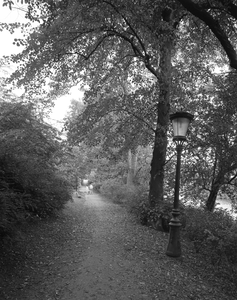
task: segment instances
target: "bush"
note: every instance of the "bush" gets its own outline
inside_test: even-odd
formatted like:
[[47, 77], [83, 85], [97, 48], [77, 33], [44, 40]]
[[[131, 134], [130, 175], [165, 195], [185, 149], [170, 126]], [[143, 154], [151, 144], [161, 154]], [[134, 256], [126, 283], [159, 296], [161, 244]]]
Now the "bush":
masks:
[[236, 221], [232, 218], [230, 214], [224, 210], [220, 209], [212, 213], [204, 210], [200, 208], [186, 208], [187, 218], [187, 225], [185, 234], [187, 238], [193, 242], [195, 247], [196, 252], [199, 252], [203, 254], [214, 264], [219, 264], [222, 262], [227, 263], [237, 263], [237, 255], [236, 251], [237, 245], [237, 225]]
[[121, 204], [127, 205], [130, 209], [134, 209], [139, 206], [140, 200], [141, 202], [142, 189], [135, 186], [129, 186], [123, 183], [122, 178], [121, 180], [117, 179], [111, 179], [104, 181], [102, 185], [101, 184], [100, 192], [111, 199], [114, 203]]
[[62, 208], [65, 203], [71, 199], [71, 189], [66, 180], [60, 177], [60, 173], [55, 162], [61, 157], [64, 152], [63, 143], [59, 142], [57, 130], [45, 123], [39, 118], [33, 105], [29, 103], [16, 101], [10, 102], [0, 102], [0, 169], [0, 235], [4, 236], [9, 232], [14, 230], [20, 222], [34, 218], [34, 216], [43, 217], [49, 215]]
[[27, 221], [32, 220], [36, 218], [43, 218], [54, 214], [61, 209], [62, 209], [66, 202], [71, 201], [71, 188], [65, 180], [52, 176], [52, 177], [48, 184], [39, 188], [36, 186], [30, 190], [30, 189], [26, 192], [22, 193], [16, 192], [13, 190], [8, 189], [0, 192], [0, 237], [10, 235], [17, 228], [18, 224]]
[[101, 189], [102, 183], [96, 182], [97, 183], [93, 183], [93, 191], [97, 193], [101, 193]]
[[53, 173], [51, 178], [48, 178], [48, 182], [40, 187], [35, 186], [32, 192], [34, 198], [32, 199], [33, 207], [29, 207], [30, 212], [42, 218], [53, 214], [63, 208], [66, 203], [71, 200], [72, 191], [72, 187], [70, 187], [67, 181], [59, 177], [53, 176]]
[[9, 190], [1, 191], [0, 194], [0, 239], [3, 239], [4, 237], [11, 236], [13, 235], [15, 230], [16, 230], [17, 225], [22, 222], [29, 218], [30, 214], [27, 210], [27, 208], [32, 203], [29, 199], [29, 195], [17, 193], [8, 189]]
[[[140, 204], [139, 208], [140, 214], [140, 220], [143, 225], [147, 225], [153, 227], [154, 229], [163, 231], [168, 232], [169, 230], [169, 224], [172, 217], [173, 202], [171, 201], [166, 201], [155, 207], [150, 207], [149, 202], [145, 201]], [[186, 218], [184, 212], [184, 208], [181, 204], [180, 208], [180, 216], [179, 218], [181, 223], [184, 228], [186, 223]]]
[[226, 234], [224, 237], [223, 244], [223, 248], [224, 252], [230, 263], [235, 264], [237, 263], [237, 250], [236, 252], [237, 246], [237, 222], [235, 222], [226, 233]]

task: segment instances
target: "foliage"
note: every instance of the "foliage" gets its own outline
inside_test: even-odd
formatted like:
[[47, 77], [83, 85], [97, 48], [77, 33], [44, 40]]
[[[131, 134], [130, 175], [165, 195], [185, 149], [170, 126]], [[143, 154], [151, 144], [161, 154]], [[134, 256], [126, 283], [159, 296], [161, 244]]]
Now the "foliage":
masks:
[[[113, 179], [109, 179], [102, 183], [100, 188], [100, 192], [104, 195], [111, 201], [117, 204], [119, 204], [125, 206], [129, 211], [134, 213], [137, 214], [138, 207], [141, 200], [141, 195], [144, 195], [144, 189], [141, 187], [130, 185], [124, 184], [124, 182], [115, 178]], [[146, 197], [147, 199], [147, 195], [146, 193]]]
[[[86, 99], [89, 110], [72, 122], [71, 131], [75, 139], [89, 139], [96, 143], [102, 139], [106, 147], [121, 145], [129, 141], [129, 146], [140, 143], [145, 144], [150, 143], [150, 138], [141, 123], [134, 120], [134, 114], [152, 123], [156, 122], [153, 159], [151, 165], [150, 198], [153, 202], [163, 200], [163, 193], [164, 169], [167, 144], [167, 132], [169, 119], [170, 101], [170, 81], [175, 87], [171, 94], [175, 99], [174, 104], [180, 104], [180, 97], [193, 95], [192, 89], [194, 81], [201, 86], [204, 68], [211, 73], [212, 67], [209, 62], [210, 58], [218, 56], [218, 62], [222, 60], [219, 42], [230, 60], [231, 66], [236, 67], [235, 60], [235, 35], [236, 17], [232, 9], [237, 7], [230, 0], [228, 7], [224, 7], [222, 1], [202, 1], [159, 1], [100, 1], [96, 0], [86, 1], [82, 0], [78, 2], [50, 1], [29, 1], [27, 16], [31, 21], [37, 19], [41, 21], [39, 27], [35, 28], [27, 40], [27, 48], [20, 54], [12, 58], [16, 61], [21, 61], [21, 65], [11, 78], [17, 78], [18, 82], [27, 86], [28, 91], [37, 89], [46, 85], [46, 78], [50, 78], [50, 85], [52, 92], [57, 95], [65, 92], [70, 85], [74, 85], [81, 81], [90, 88]], [[125, 76], [122, 81], [130, 83], [130, 87], [135, 88], [138, 93], [133, 93], [126, 98], [125, 104], [118, 95], [121, 75]], [[143, 77], [147, 72], [153, 80], [154, 88], [151, 83], [143, 87]], [[134, 135], [136, 128], [140, 128], [139, 135]], [[153, 97], [146, 102], [150, 91]], [[217, 39], [213, 39], [209, 29], [213, 32]], [[171, 57], [175, 67], [171, 69]], [[135, 107], [130, 111], [130, 104]], [[187, 104], [186, 98], [183, 104]]]
[[[65, 145], [65, 149], [58, 163], [58, 168], [61, 174], [64, 174], [65, 178], [67, 178], [72, 184], [75, 189], [77, 188], [80, 179], [86, 178], [92, 172], [96, 172], [97, 167], [96, 163], [99, 150], [98, 146], [93, 148], [89, 147], [82, 143], [78, 146], [69, 146], [67, 142]], [[94, 178], [90, 178], [90, 180], [94, 181]]]
[[237, 224], [235, 220], [224, 210], [216, 210], [215, 212], [211, 213], [200, 208], [199, 209], [191, 207], [187, 208], [186, 207], [187, 223], [185, 234], [186, 237], [193, 242], [196, 252], [199, 252], [205, 255], [206, 258], [212, 263], [217, 265], [220, 264], [237, 264], [236, 246], [237, 244]]
[[[154, 103], [155, 91], [147, 93], [144, 89], [134, 91], [126, 94], [119, 94], [113, 87], [110, 81], [110, 86], [106, 86], [100, 94], [99, 98], [92, 92], [87, 92], [84, 99], [86, 106], [74, 118], [69, 116], [66, 126], [68, 133], [68, 137], [69, 141], [75, 143], [82, 142], [94, 146], [100, 144], [106, 152], [111, 148], [115, 148], [119, 149], [121, 153], [125, 153], [130, 149], [136, 149], [140, 145], [144, 146], [152, 142], [154, 130], [153, 125], [155, 120]], [[117, 85], [115, 89], [119, 89], [120, 85]], [[154, 86], [152, 90], [156, 90]], [[71, 108], [75, 111], [74, 107]]]
[[[173, 201], [166, 200], [158, 206], [152, 207], [145, 201], [141, 202], [139, 208], [139, 217], [142, 224], [150, 226], [157, 230], [162, 230], [168, 232], [169, 230], [169, 223], [172, 217]], [[180, 207], [180, 220], [183, 228], [184, 227], [186, 226], [186, 217], [184, 212], [184, 208], [181, 204]]]
[[134, 182], [137, 186], [142, 187], [143, 187], [143, 189], [148, 191], [149, 181], [150, 173], [149, 175], [150, 169], [150, 164], [152, 157], [152, 150], [151, 146], [146, 146], [148, 147], [140, 147], [137, 159], [137, 169], [134, 178]]
[[[204, 22], [206, 26], [215, 36], [221, 45], [223, 49], [228, 57], [231, 67], [237, 69], [236, 50], [234, 46], [236, 42], [236, 37], [235, 30], [237, 18], [236, 11], [236, 2], [231, 0], [227, 1], [220, 0], [210, 1], [206, 0], [202, 1], [182, 0], [178, 0], [185, 8], [189, 12], [195, 17]], [[208, 41], [205, 42], [208, 43]]]
[[[153, 199], [161, 200], [163, 196], [163, 178], [167, 139], [166, 133], [169, 120], [169, 100], [171, 57], [171, 51], [167, 51], [169, 45], [171, 50], [171, 40], [175, 39], [174, 33], [175, 29], [172, 11], [168, 9], [168, 16], [162, 13], [169, 1], [148, 1], [137, 3], [137, 1], [93, 1], [69, 2], [65, 3], [44, 1], [30, 4], [28, 13], [28, 17], [32, 20], [41, 16], [43, 20], [38, 28], [33, 31], [27, 40], [27, 47], [21, 54], [12, 58], [16, 61], [22, 60], [22, 64], [12, 77], [17, 79], [18, 83], [26, 85], [28, 91], [46, 85], [46, 77], [49, 77], [53, 95], [57, 95], [65, 91], [69, 85], [74, 85], [81, 81], [89, 87], [92, 97], [87, 97], [88, 114], [72, 123], [70, 130], [77, 139], [77, 135], [91, 135], [94, 143], [101, 139], [101, 132], [95, 135], [92, 129], [97, 130], [98, 120], [102, 121], [98, 124], [102, 132], [107, 132], [110, 139], [104, 138], [108, 142], [127, 144], [135, 148], [140, 143], [147, 145], [154, 136], [144, 129], [143, 122], [134, 120], [134, 113], [145, 121], [153, 129], [153, 121], [157, 122], [155, 140], [162, 139], [155, 142], [155, 148], [163, 148], [154, 154], [157, 158], [152, 165], [151, 185], [156, 186], [156, 181], [161, 180], [159, 187], [161, 191], [158, 198], [153, 195]], [[137, 96], [126, 97], [125, 104], [114, 96], [116, 90], [118, 91], [121, 74], [125, 76], [131, 87], [139, 86], [140, 90]], [[147, 101], [145, 96], [149, 95], [151, 88], [142, 89], [143, 76], [140, 76], [148, 71], [154, 82], [159, 81], [159, 88], [156, 83], [154, 89], [157, 97], [152, 97]], [[108, 95], [107, 87], [110, 87], [109, 93], [114, 85], [113, 96], [106, 97], [107, 104], [103, 105], [94, 102], [102, 100], [98, 96], [102, 94]], [[112, 103], [116, 101], [118, 105], [113, 106], [113, 112], [106, 110], [110, 98]], [[130, 110], [130, 106], [136, 106], [134, 99], [139, 102], [139, 108]], [[150, 102], [153, 102], [153, 109], [150, 108]], [[179, 11], [175, 18], [179, 19]], [[93, 104], [89, 103], [93, 98]], [[168, 61], [165, 57], [169, 57]]]
[[110, 198], [113, 202], [118, 203], [123, 203], [132, 196], [133, 196], [134, 192], [134, 188], [129, 186], [126, 186], [123, 181], [115, 178], [111, 179], [108, 179], [103, 182], [101, 186], [100, 191], [103, 195], [105, 195]]
[[123, 182], [126, 177], [127, 167], [126, 161], [123, 155], [119, 154], [119, 149], [113, 148], [109, 148], [105, 151], [104, 147], [100, 145], [94, 146], [86, 145], [85, 143], [81, 143], [77, 146], [70, 146], [66, 143], [65, 151], [58, 164], [58, 167], [61, 173], [63, 173], [73, 184], [76, 189], [78, 180], [86, 178], [93, 182], [94, 189], [97, 189], [99, 193], [99, 191], [104, 182], [115, 178]]
[[190, 129], [190, 141], [186, 147], [182, 165], [183, 191], [183, 197], [192, 201], [196, 199], [198, 201], [202, 200], [209, 210], [213, 210], [215, 206], [216, 198], [221, 192], [226, 193], [234, 200], [236, 181], [236, 153], [237, 148], [236, 137], [236, 119], [237, 115], [235, 102], [236, 86], [236, 73], [234, 72], [227, 75], [220, 75], [212, 76], [210, 90], [197, 100], [193, 105], [197, 113], [195, 120]]
[[[118, 78], [121, 71], [125, 73], [129, 70], [129, 75], [133, 82], [139, 82], [139, 72], [135, 76], [133, 70], [146, 68], [154, 77], [159, 78], [158, 62], [159, 52], [163, 37], [175, 34], [177, 43], [175, 50], [178, 54], [176, 58], [181, 57], [180, 66], [191, 60], [193, 66], [202, 62], [199, 55], [208, 51], [212, 58], [221, 52], [218, 42], [210, 33], [209, 27], [217, 37], [234, 67], [234, 50], [232, 44], [235, 44], [235, 31], [236, 17], [233, 12], [234, 4], [230, 1], [230, 6], [224, 7], [221, 1], [215, 1], [215, 6], [208, 1], [202, 1], [198, 3], [191, 1], [174, 0], [158, 1], [123, 1], [101, 1], [93, 0], [76, 2], [46, 1], [29, 1], [27, 16], [30, 21], [37, 20], [44, 20], [39, 27], [34, 29], [27, 41], [27, 50], [14, 59], [24, 62], [15, 74], [27, 85], [33, 80], [37, 88], [43, 85], [47, 76], [52, 78], [51, 85], [55, 93], [61, 93], [69, 84], [73, 85], [81, 79], [95, 91], [100, 91], [104, 84], [109, 82], [112, 77]], [[162, 12], [168, 5], [173, 11], [171, 25], [172, 29], [170, 34], [167, 18]], [[194, 52], [191, 57], [188, 52], [191, 48]], [[193, 73], [190, 69], [189, 77], [193, 77]]]
[[69, 183], [58, 172], [55, 162], [61, 154], [61, 145], [58, 138], [57, 131], [38, 117], [33, 104], [16, 101], [12, 102], [0, 102], [1, 111], [0, 116], [0, 196], [0, 212], [1, 216], [0, 221], [0, 229], [2, 232], [7, 231], [18, 222], [28, 219], [34, 216], [43, 217], [49, 215], [62, 208], [67, 201], [72, 198]]
[[[132, 183], [128, 179], [128, 174], [129, 170], [128, 163], [129, 157], [128, 159], [127, 153], [123, 154], [121, 153], [120, 149], [112, 148], [108, 148], [105, 152], [103, 146], [91, 147], [84, 145], [84, 149], [88, 149], [88, 152], [84, 154], [88, 157], [87, 162], [88, 172], [89, 178], [93, 181], [93, 185], [98, 186], [98, 192], [103, 185], [106, 190], [107, 180], [111, 181], [120, 182], [120, 184], [126, 188], [125, 184], [131, 185], [131, 188], [135, 188], [139, 190], [148, 190], [149, 170], [149, 164], [151, 157], [151, 151], [150, 147], [145, 148], [139, 147], [138, 155], [137, 156], [138, 158], [132, 167], [131, 165], [130, 168], [133, 168], [134, 173]], [[89, 175], [92, 170], [94, 174], [94, 179]]]

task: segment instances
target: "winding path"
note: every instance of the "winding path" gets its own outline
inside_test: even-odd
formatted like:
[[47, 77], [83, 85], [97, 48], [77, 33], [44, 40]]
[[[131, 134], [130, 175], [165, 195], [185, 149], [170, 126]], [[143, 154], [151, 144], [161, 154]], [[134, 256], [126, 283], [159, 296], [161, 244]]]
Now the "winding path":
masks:
[[[24, 253], [23, 261], [15, 267], [17, 271], [10, 274], [5, 269], [5, 275], [2, 284], [0, 280], [0, 300], [8, 300], [88, 300], [127, 300], [131, 299], [138, 300], [147, 299], [151, 300], [200, 299], [214, 300], [235, 299], [230, 295], [226, 295], [219, 287], [207, 282], [205, 275], [195, 270], [195, 265], [199, 262], [189, 258], [190, 249], [183, 247], [184, 258], [174, 259], [167, 257], [165, 253], [168, 238], [167, 234], [155, 231], [139, 224], [130, 215], [125, 208], [112, 203], [98, 195], [94, 194], [80, 198], [74, 197], [74, 202], [69, 203], [59, 218], [34, 227], [29, 231], [25, 237], [29, 241], [18, 249], [20, 254]], [[4, 284], [9, 286], [8, 292], [1, 293], [1, 288]]]

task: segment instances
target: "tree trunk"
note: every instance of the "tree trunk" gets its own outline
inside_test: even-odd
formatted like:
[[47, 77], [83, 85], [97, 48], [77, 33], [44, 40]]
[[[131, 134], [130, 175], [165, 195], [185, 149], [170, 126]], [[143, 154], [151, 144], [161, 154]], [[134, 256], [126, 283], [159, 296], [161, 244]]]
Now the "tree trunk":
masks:
[[152, 161], [151, 162], [149, 200], [150, 206], [154, 207], [155, 206], [163, 201], [164, 193], [164, 178], [167, 144], [167, 132], [169, 123], [170, 103], [171, 75], [171, 52], [173, 48], [173, 37], [171, 30], [167, 30], [163, 37], [164, 40], [160, 48], [160, 61], [159, 66], [160, 70], [159, 85], [159, 98], [157, 106], [157, 116], [158, 114], [155, 138]]
[[217, 197], [220, 187], [221, 186], [217, 185], [216, 186], [212, 188], [209, 195], [205, 206], [208, 211], [213, 212], [214, 210]]
[[223, 170], [221, 170], [216, 177], [212, 184], [210, 193], [205, 205], [206, 209], [211, 212], [213, 212], [215, 207], [216, 200], [218, 195], [218, 193], [224, 181], [224, 174]]
[[[164, 125], [156, 130], [155, 139], [155, 143], [153, 151], [153, 155], [151, 163], [151, 168], [150, 175], [151, 173], [150, 182], [149, 201], [151, 206], [153, 207], [162, 202], [164, 193], [164, 168], [166, 159], [167, 141], [167, 128], [169, 120], [169, 104], [164, 102], [164, 106], [167, 106], [167, 113], [162, 116], [163, 121]], [[159, 120], [159, 124], [161, 124], [161, 120]], [[158, 105], [159, 107], [162, 105]]]
[[212, 188], [208, 197], [206, 204], [206, 209], [211, 212], [213, 212], [215, 208], [216, 200], [217, 196], [221, 186], [221, 184], [217, 183], [215, 183], [212, 187]]
[[129, 150], [128, 153], [128, 168], [127, 181], [127, 185], [130, 186], [134, 184], [134, 178], [136, 173], [137, 165], [137, 161], [138, 151], [133, 151]]

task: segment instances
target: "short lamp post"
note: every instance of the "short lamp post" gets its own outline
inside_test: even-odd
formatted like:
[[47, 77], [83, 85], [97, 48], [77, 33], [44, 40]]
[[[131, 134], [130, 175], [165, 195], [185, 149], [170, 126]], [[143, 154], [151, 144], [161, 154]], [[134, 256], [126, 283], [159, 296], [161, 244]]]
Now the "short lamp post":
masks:
[[174, 135], [173, 140], [176, 144], [177, 158], [176, 171], [175, 186], [174, 201], [174, 205], [172, 211], [172, 218], [169, 224], [170, 228], [169, 237], [169, 241], [166, 253], [167, 256], [177, 257], [181, 256], [180, 230], [181, 225], [179, 217], [180, 213], [179, 208], [179, 198], [180, 176], [181, 156], [183, 145], [186, 140], [186, 136], [189, 124], [193, 120], [194, 116], [189, 113], [181, 111], [170, 115], [170, 119], [172, 122]]

